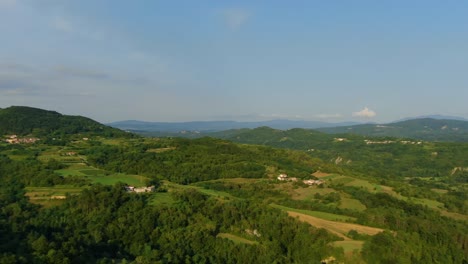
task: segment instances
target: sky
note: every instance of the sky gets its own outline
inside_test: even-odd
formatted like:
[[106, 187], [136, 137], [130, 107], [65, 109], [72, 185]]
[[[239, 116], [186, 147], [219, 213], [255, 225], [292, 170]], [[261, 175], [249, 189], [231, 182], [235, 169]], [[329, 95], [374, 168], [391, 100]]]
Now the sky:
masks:
[[245, 1], [67, 0], [0, 0], [0, 108], [18, 105], [37, 107], [66, 114], [87, 116], [101, 122], [125, 120], [165, 121], [226, 120], [251, 121], [278, 119], [311, 120], [334, 122], [349, 121], [388, 122], [407, 117], [434, 114], [468, 117], [468, 1], [413, 0], [369, 1], [310, 0], [306, 1]]

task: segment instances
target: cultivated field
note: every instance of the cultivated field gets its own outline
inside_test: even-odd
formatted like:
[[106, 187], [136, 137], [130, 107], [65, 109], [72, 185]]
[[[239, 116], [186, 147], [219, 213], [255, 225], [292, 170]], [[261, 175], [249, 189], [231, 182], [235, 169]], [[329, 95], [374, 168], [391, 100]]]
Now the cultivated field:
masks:
[[60, 204], [66, 197], [66, 195], [78, 195], [83, 189], [83, 187], [77, 187], [65, 185], [57, 185], [52, 187], [25, 187], [26, 195], [29, 199], [31, 203], [39, 204], [45, 206], [43, 207], [48, 207]]
[[326, 220], [332, 221], [349, 222], [353, 222], [357, 219], [356, 218], [348, 216], [335, 214], [324, 212], [319, 211], [315, 211], [296, 209], [288, 207], [275, 204], [271, 204], [270, 206], [289, 212], [293, 212], [311, 216]]
[[383, 229], [373, 227], [365, 226], [357, 224], [340, 222], [327, 220], [309, 215], [292, 211], [287, 211], [290, 216], [297, 218], [302, 221], [306, 222], [314, 226], [319, 228], [323, 228], [345, 239], [346, 240], [350, 240], [350, 238], [346, 236], [350, 230], [356, 230], [358, 233], [370, 235], [374, 235], [383, 231]]

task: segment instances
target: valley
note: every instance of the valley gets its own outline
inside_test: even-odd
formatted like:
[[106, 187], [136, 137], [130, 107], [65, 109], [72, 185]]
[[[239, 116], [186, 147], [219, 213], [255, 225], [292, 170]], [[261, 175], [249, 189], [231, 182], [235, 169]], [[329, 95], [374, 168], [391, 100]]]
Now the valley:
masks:
[[[468, 147], [465, 143], [433, 142], [394, 138], [376, 138], [345, 134], [338, 136], [303, 129], [283, 130], [264, 128], [226, 132], [227, 139], [205, 137], [196, 139], [139, 137], [128, 133], [84, 131], [75, 133], [61, 133], [60, 126], [45, 136], [38, 127], [23, 135], [39, 137], [34, 143], [0, 142], [0, 161], [2, 216], [3, 221], [2, 260], [13, 259], [20, 261], [39, 257], [46, 262], [56, 263], [65, 258], [75, 261], [94, 261], [105, 259], [111, 262], [140, 261], [178, 262], [188, 258], [193, 262], [262, 262], [305, 262], [332, 259], [346, 263], [370, 263], [383, 258], [398, 264], [411, 259], [417, 263], [428, 263], [429, 258], [452, 263], [460, 263], [467, 257], [468, 229], [467, 178], [466, 174]], [[128, 191], [130, 187], [155, 186], [149, 192], [137, 193]], [[385, 253], [387, 247], [399, 250], [399, 255]], [[395, 144], [370, 144], [366, 142], [391, 142]], [[16, 239], [14, 244], [7, 244], [5, 238]], [[228, 251], [237, 251], [236, 255], [228, 255]]]

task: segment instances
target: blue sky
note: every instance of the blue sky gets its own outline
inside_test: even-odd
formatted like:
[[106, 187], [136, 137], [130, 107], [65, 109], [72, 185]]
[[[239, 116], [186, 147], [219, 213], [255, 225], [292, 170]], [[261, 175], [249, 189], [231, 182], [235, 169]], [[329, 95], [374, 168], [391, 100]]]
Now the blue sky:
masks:
[[131, 119], [154, 121], [301, 119], [335, 122], [346, 120], [385, 122], [405, 117], [432, 114], [457, 115], [468, 119], [468, 1], [337, 1], [215, 1], [19, 0], [0, 0], [0, 106], [25, 105], [54, 110], [67, 114], [82, 115], [104, 122]]

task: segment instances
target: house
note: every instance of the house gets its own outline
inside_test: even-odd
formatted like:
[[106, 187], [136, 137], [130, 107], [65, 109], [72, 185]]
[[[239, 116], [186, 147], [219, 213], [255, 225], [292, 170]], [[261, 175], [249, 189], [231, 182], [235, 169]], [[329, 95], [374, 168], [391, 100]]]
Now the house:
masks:
[[145, 187], [135, 188], [134, 191], [136, 193], [140, 193], [153, 192], [155, 191], [155, 187], [153, 186], [147, 186], [149, 187]]
[[319, 180], [315, 180], [311, 179], [309, 180], [303, 180], [303, 183], [308, 185], [310, 186], [315, 185], [319, 185], [323, 184], [323, 181]]
[[285, 174], [280, 174], [277, 178], [278, 180], [283, 181], [292, 181], [296, 182], [297, 180], [297, 178], [295, 177], [289, 177]]
[[277, 178], [278, 180], [283, 181], [287, 180], [288, 176], [285, 174], [280, 174]]
[[155, 186], [142, 187], [126, 186], [125, 185], [125, 190], [128, 192], [143, 193], [150, 192], [154, 192], [155, 190]]
[[131, 186], [126, 186], [124, 187], [127, 192], [133, 192], [135, 187]]

